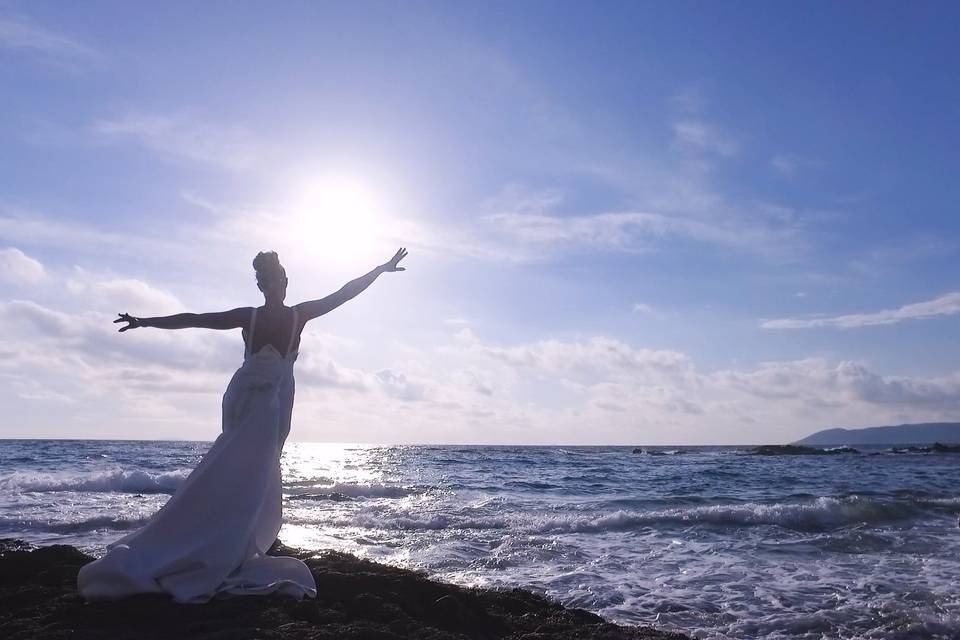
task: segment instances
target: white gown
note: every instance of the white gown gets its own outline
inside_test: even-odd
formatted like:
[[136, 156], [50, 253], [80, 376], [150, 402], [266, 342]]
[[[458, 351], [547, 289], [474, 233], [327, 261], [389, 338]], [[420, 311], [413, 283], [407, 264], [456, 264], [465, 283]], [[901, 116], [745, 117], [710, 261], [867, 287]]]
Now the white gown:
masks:
[[294, 391], [293, 365], [298, 353], [291, 353], [298, 319], [293, 311], [294, 328], [285, 356], [268, 344], [256, 353], [251, 353], [257, 312], [254, 308], [247, 334], [244, 361], [231, 380], [223, 396], [222, 431], [205, 456], [165, 505], [141, 528], [110, 544], [105, 556], [80, 568], [77, 588], [86, 600], [114, 599], [137, 593], [169, 593], [179, 603], [204, 603], [219, 594], [254, 595], [277, 593], [298, 597], [316, 597], [316, 583], [308, 567], [299, 558], [266, 556], [281, 527], [281, 481], [279, 457], [290, 428]]

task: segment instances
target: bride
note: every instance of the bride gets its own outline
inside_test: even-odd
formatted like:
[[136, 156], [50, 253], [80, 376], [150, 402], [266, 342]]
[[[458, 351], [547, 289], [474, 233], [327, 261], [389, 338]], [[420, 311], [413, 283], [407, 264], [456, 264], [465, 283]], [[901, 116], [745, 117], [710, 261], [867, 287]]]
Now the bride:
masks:
[[405, 270], [397, 265], [408, 253], [401, 248], [392, 259], [326, 297], [289, 307], [284, 305], [288, 280], [276, 252], [260, 252], [253, 261], [258, 285], [266, 301], [261, 308], [243, 307], [224, 312], [143, 318], [122, 314], [115, 322], [127, 323], [119, 331], [145, 327], [176, 329], [195, 327], [223, 330], [241, 328], [245, 344], [244, 362], [231, 379], [222, 399], [222, 433], [175, 493], [143, 527], [108, 545], [107, 555], [82, 567], [78, 577], [78, 589], [86, 600], [114, 599], [137, 593], [169, 593], [177, 602], [203, 603], [220, 594], [251, 595], [278, 593], [299, 598], [316, 595], [316, 583], [308, 567], [297, 558], [266, 555], [281, 527], [281, 482], [279, 457], [290, 428], [294, 391], [293, 364], [297, 356], [300, 334], [307, 321], [327, 313], [362, 292], [382, 273]]

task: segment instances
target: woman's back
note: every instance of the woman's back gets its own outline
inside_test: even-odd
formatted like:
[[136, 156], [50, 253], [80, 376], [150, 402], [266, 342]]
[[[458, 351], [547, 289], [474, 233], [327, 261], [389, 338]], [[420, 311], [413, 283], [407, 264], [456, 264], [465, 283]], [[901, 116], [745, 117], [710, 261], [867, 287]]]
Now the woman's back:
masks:
[[243, 336], [246, 354], [256, 354], [269, 345], [273, 347], [281, 356], [285, 357], [296, 350], [299, 345], [300, 332], [304, 326], [300, 323], [296, 307], [284, 307], [268, 309], [265, 306], [251, 309], [251, 318], [249, 326], [243, 329]]

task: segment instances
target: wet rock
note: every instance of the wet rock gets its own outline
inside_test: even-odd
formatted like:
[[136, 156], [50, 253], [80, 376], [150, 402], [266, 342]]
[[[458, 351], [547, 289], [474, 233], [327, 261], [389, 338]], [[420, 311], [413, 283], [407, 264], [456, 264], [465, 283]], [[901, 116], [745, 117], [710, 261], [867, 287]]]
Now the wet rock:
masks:
[[904, 448], [893, 448], [891, 451], [898, 454], [905, 453], [960, 453], [960, 445], [942, 444], [944, 443], [936, 442], [930, 446], [908, 446]]
[[936, 442], [932, 445], [931, 450], [936, 453], [960, 453], [960, 445], [953, 445], [945, 444], [938, 442]]
[[850, 447], [836, 447], [827, 449], [798, 445], [764, 445], [754, 448], [751, 452], [752, 455], [822, 455], [855, 454], [860, 453], [858, 450]]

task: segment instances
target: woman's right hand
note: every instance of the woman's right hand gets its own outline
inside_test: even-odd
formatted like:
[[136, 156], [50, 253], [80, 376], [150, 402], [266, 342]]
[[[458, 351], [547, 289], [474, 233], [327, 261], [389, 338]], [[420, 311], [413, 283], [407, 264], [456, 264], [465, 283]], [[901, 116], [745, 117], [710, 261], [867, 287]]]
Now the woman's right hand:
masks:
[[405, 248], [401, 248], [396, 253], [388, 262], [378, 267], [381, 272], [393, 272], [404, 271], [405, 267], [397, 267], [399, 261], [403, 259], [408, 253]]
[[119, 318], [113, 321], [115, 323], [125, 322], [129, 323], [128, 325], [120, 328], [120, 332], [144, 326], [141, 318], [134, 317], [127, 313], [119, 313]]

